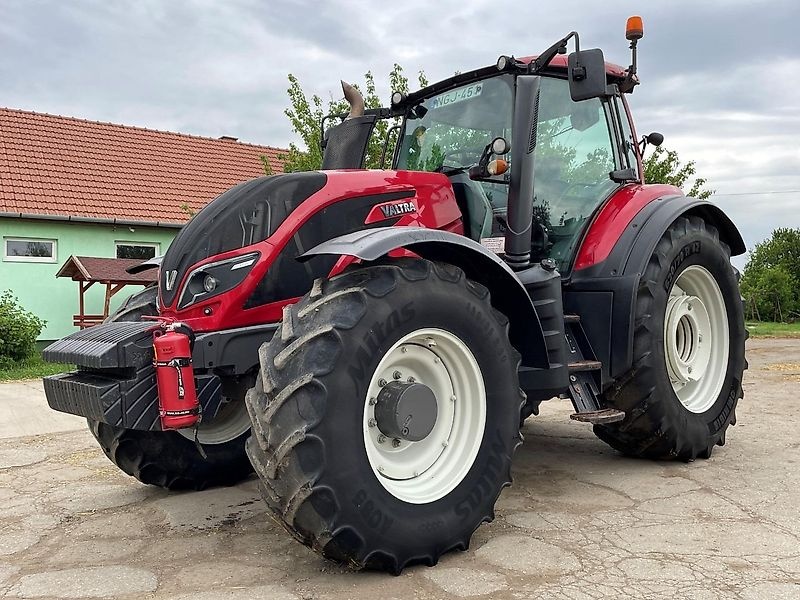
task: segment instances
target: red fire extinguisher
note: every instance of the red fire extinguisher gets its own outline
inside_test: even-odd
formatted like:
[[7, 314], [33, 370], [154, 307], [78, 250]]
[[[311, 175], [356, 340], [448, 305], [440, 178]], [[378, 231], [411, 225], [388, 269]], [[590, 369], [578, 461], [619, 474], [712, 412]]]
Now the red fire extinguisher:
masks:
[[192, 332], [184, 323], [169, 323], [154, 331], [154, 363], [156, 374], [160, 417], [162, 429], [169, 430], [193, 427], [200, 422], [200, 408], [195, 385], [191, 356]]

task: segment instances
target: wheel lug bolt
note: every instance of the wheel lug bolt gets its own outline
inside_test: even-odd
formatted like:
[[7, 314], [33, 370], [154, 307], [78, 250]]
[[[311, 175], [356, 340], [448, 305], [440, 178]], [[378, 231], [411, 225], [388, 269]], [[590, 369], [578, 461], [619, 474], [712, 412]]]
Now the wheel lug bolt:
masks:
[[453, 395], [450, 398], [451, 402], [455, 402], [457, 398], [455, 397], [457, 396]]
[[369, 400], [369, 405], [370, 405], [374, 406], [377, 402], [376, 398], [372, 397]]
[[448, 441], [444, 441], [443, 443], [442, 441], [442, 447], [445, 448], [448, 446]]
[[419, 472], [415, 471], [414, 470], [413, 475], [414, 477], [418, 477], [419, 476]]
[[380, 444], [384, 443], [386, 440], [386, 436], [382, 434], [380, 434], [377, 439], [377, 442]]
[[380, 472], [383, 472], [384, 471], [384, 467], [382, 466], [378, 466], [377, 470]]
[[398, 448], [401, 444], [401, 441], [398, 439], [396, 438], [392, 440], [392, 445], [394, 448]]
[[372, 418], [368, 420], [368, 426], [371, 428], [375, 427], [377, 424], [377, 423], [376, 419]]
[[688, 373], [691, 373], [692, 372], [692, 368], [690, 365], [687, 369]]
[[394, 370], [393, 377], [396, 381], [397, 380], [401, 379], [402, 375], [401, 372], [396, 370], [395, 372]]
[[384, 387], [387, 385], [387, 381], [385, 379], [381, 378], [378, 383], [380, 387]]
[[437, 357], [438, 358], [434, 358], [434, 362], [435, 364], [439, 364], [440, 363], [440, 359]]
[[415, 383], [416, 381], [416, 379], [412, 376], [411, 376], [406, 380], [410, 383]]
[[406, 346], [402, 346], [401, 349], [401, 353], [407, 353], [408, 350]]
[[693, 309], [692, 304], [687, 304], [687, 310], [690, 311]]

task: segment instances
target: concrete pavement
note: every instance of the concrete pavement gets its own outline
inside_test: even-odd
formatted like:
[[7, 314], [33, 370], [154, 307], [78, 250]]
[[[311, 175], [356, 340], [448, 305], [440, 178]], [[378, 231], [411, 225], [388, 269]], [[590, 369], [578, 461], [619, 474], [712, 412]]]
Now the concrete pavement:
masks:
[[47, 434], [85, 429], [86, 422], [83, 418], [53, 411], [49, 407], [45, 399], [41, 380], [28, 380], [18, 382], [0, 383], [0, 439], [5, 438]]
[[[176, 495], [142, 485], [117, 470], [102, 454], [80, 420], [55, 421], [56, 413], [45, 413], [35, 383], [12, 388], [0, 384], [0, 403], [19, 402], [13, 412], [0, 405], [1, 415], [15, 414], [25, 436], [0, 440], [0, 594], [10, 598], [131, 598], [223, 600], [368, 598], [377, 600], [488, 597], [504, 599], [545, 598], [800, 599], [800, 437], [797, 432], [797, 387], [800, 382], [800, 340], [756, 340], [749, 343], [750, 370], [745, 383], [746, 394], [725, 447], [717, 449], [711, 459], [690, 463], [659, 463], [623, 458], [596, 439], [589, 428], [569, 421], [567, 403], [544, 404], [542, 416], [528, 419], [524, 430], [526, 441], [515, 456], [514, 485], [501, 495], [495, 522], [478, 528], [469, 551], [446, 555], [436, 568], [412, 567], [399, 576], [352, 572], [328, 563], [298, 544], [267, 516], [252, 479], [234, 488]], [[39, 422], [44, 431], [28, 436]], [[3, 422], [3, 435], [8, 437], [10, 424]]]

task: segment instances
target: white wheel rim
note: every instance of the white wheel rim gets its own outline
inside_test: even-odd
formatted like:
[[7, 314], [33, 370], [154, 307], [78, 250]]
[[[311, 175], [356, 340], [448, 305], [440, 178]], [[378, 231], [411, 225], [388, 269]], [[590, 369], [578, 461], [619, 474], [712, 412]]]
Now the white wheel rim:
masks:
[[[251, 422], [244, 402], [239, 400], [231, 400], [222, 405], [215, 419], [205, 422], [201, 421], [197, 433], [197, 440], [204, 445], [214, 445], [226, 443], [246, 433], [250, 428]], [[193, 441], [195, 437], [195, 428], [177, 429], [182, 436]]]
[[[376, 477], [383, 487], [398, 499], [414, 504], [433, 502], [447, 495], [463, 480], [475, 460], [483, 438], [486, 415], [486, 393], [481, 370], [472, 352], [457, 336], [440, 329], [428, 328], [414, 331], [397, 341], [382, 358], [370, 381], [364, 409], [363, 434], [367, 457]], [[394, 380], [422, 383], [432, 390], [436, 398], [438, 415], [433, 429], [427, 437], [419, 441], [394, 440], [383, 435], [375, 421], [375, 403], [385, 382]]]
[[713, 405], [721, 392], [727, 370], [729, 351], [729, 332], [726, 306], [720, 288], [712, 274], [702, 266], [692, 265], [681, 272], [671, 288], [664, 321], [664, 348], [668, 375], [674, 392], [685, 408], [694, 413], [703, 413]]

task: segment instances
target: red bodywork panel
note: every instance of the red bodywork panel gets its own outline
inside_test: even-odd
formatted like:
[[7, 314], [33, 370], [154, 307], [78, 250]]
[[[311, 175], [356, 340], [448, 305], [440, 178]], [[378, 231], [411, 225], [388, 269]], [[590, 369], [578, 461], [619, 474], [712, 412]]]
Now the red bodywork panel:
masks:
[[[305, 222], [315, 213], [337, 202], [364, 196], [397, 192], [411, 192], [410, 197], [377, 204], [367, 217], [367, 222], [379, 225], [381, 220], [391, 219], [395, 226], [421, 227], [446, 230], [463, 235], [461, 214], [448, 178], [443, 174], [422, 172], [374, 170], [326, 171], [327, 181], [324, 187], [306, 200], [292, 212], [270, 237], [259, 243], [216, 255], [197, 263], [188, 269], [178, 286], [183, 287], [188, 273], [195, 267], [259, 251], [260, 256], [256, 264], [241, 283], [230, 291], [197, 303], [183, 310], [175, 310], [180, 294], [176, 294], [172, 306], [161, 308], [162, 315], [184, 322], [197, 332], [214, 331], [281, 321], [283, 307], [298, 300], [292, 298], [244, 310], [243, 306], [280, 252]], [[416, 211], [384, 216], [377, 206], [409, 203], [416, 207]], [[356, 259], [343, 257], [334, 267], [331, 274], [337, 274]]]
[[[628, 69], [613, 63], [606, 62], [605, 65], [607, 76], [613, 79], [624, 79]], [[563, 55], [557, 54], [553, 58], [548, 65], [548, 69], [561, 69], [566, 70], [568, 67], [568, 55], [564, 54]], [[515, 59], [524, 64], [528, 64], [538, 58], [538, 55], [533, 55]]]
[[671, 195], [683, 195], [682, 191], [675, 186], [658, 184], [645, 185], [641, 184], [628, 184], [617, 191], [605, 204], [596, 216], [591, 224], [574, 263], [574, 270], [585, 269], [601, 262], [607, 258], [623, 232], [642, 208], [659, 197]]

